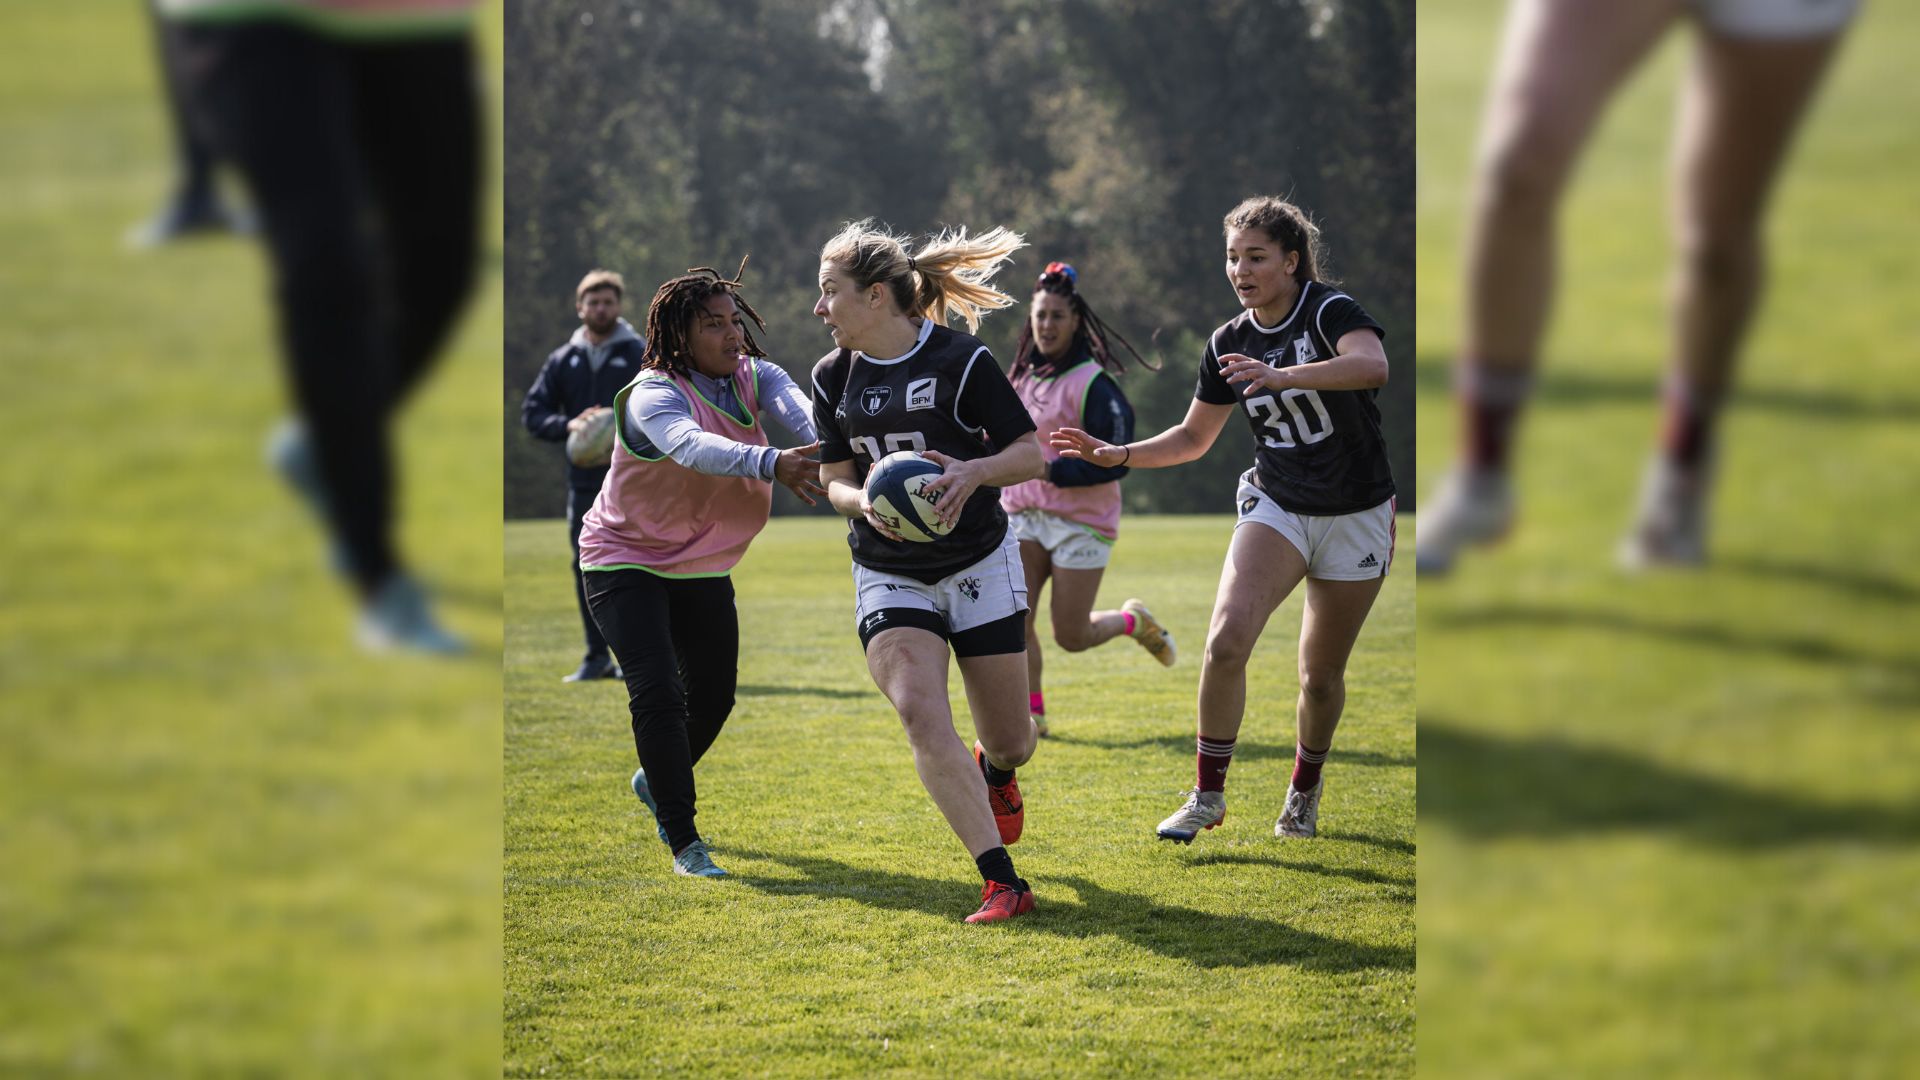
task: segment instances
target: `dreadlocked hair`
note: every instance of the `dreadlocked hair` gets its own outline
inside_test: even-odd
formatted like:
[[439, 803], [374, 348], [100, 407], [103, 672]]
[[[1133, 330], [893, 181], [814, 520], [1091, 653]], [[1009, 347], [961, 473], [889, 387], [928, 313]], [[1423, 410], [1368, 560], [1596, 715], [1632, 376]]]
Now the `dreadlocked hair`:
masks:
[[1335, 285], [1335, 280], [1321, 275], [1320, 264], [1325, 261], [1325, 251], [1320, 239], [1320, 231], [1302, 208], [1275, 196], [1256, 196], [1245, 199], [1226, 215], [1223, 222], [1223, 232], [1237, 229], [1260, 228], [1286, 251], [1298, 252], [1300, 257], [1294, 276], [1302, 284], [1312, 281]]
[[[689, 332], [708, 299], [722, 294], [731, 296], [740, 312], [764, 333], [765, 323], [740, 293], [745, 262], [744, 258], [734, 278], [727, 278], [711, 267], [697, 267], [660, 285], [652, 299], [645, 320], [645, 348], [641, 367], [685, 374], [691, 370]], [[744, 328], [744, 352], [751, 357], [766, 357], [749, 328]]]
[[[1089, 354], [1105, 371], [1114, 376], [1120, 375], [1125, 367], [1124, 359], [1113, 351], [1109, 341], [1117, 341], [1143, 368], [1159, 372], [1160, 365], [1148, 361], [1118, 332], [1097, 315], [1077, 288], [1077, 273], [1072, 266], [1063, 262], [1049, 263], [1036, 282], [1035, 293], [1049, 293], [1067, 298], [1078, 321], [1078, 328], [1065, 356], [1070, 359], [1083, 353]], [[1036, 349], [1030, 320], [1023, 320], [1009, 377], [1013, 378], [1053, 364]]]
[[861, 291], [879, 282], [887, 285], [897, 308], [909, 317], [924, 316], [944, 325], [955, 313], [964, 320], [970, 333], [976, 332], [985, 313], [1013, 305], [1014, 298], [987, 284], [1002, 265], [1025, 244], [1024, 237], [999, 226], [978, 236], [969, 236], [965, 227], [941, 231], [913, 254], [906, 251], [907, 238], [875, 226], [871, 218], [850, 223], [824, 244], [820, 257], [846, 273]]

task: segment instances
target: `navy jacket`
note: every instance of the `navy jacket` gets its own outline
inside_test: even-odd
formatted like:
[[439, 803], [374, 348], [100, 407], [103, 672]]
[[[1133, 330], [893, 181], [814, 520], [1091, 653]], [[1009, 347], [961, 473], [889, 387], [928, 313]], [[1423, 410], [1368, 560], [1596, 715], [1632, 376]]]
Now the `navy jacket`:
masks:
[[[600, 347], [608, 353], [598, 372], [593, 370], [583, 330], [576, 332], [570, 341], [549, 355], [522, 403], [522, 421], [527, 430], [542, 440], [564, 444], [568, 421], [592, 405], [612, 406], [617, 392], [639, 374], [645, 343], [623, 319], [619, 330]], [[598, 491], [607, 471], [606, 465], [586, 468], [571, 465], [562, 454], [570, 487]]]

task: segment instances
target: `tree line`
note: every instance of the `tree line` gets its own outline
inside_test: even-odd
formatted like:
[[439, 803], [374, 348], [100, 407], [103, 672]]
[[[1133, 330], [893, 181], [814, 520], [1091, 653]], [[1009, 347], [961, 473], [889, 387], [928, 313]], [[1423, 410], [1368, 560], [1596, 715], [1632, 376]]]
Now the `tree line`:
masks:
[[[1247, 194], [1281, 194], [1308, 208], [1324, 231], [1331, 273], [1385, 326], [1397, 373], [1379, 399], [1405, 509], [1413, 496], [1413, 13], [1411, 0], [970, 0], [965, 5], [931, 0], [528, 0], [506, 6], [505, 181], [505, 498], [508, 517], [558, 516], [563, 496], [558, 450], [519, 429], [519, 405], [543, 358], [573, 331], [572, 287], [589, 267], [619, 269], [629, 282], [628, 315], [637, 327], [655, 285], [700, 264], [731, 271], [749, 254], [745, 295], [769, 323], [761, 344], [800, 381], [832, 344], [812, 314], [820, 244], [848, 220], [868, 217], [919, 236], [950, 226], [1015, 228], [1029, 243], [997, 280], [1022, 303], [987, 318], [980, 335], [1007, 364], [1035, 276], [1049, 260], [1072, 262], [1093, 307], [1165, 370], [1129, 372], [1122, 380], [1144, 437], [1185, 415], [1206, 334], [1239, 311], [1224, 276], [1221, 216]], [[1253, 457], [1243, 429], [1231, 425], [1206, 459], [1179, 469], [1132, 473], [1123, 486], [1129, 511], [1227, 513], [1234, 477]], [[775, 513], [805, 509], [777, 490]]]

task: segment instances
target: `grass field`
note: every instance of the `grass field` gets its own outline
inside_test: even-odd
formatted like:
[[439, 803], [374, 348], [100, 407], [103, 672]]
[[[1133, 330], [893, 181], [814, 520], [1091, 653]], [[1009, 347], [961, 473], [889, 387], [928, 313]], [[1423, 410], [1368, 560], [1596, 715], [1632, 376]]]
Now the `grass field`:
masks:
[[[978, 875], [916, 781], [904, 735], [867, 676], [852, 625], [852, 588], [841, 526], [827, 519], [776, 518], [734, 574], [744, 634], [738, 707], [699, 772], [701, 827], [734, 877], [718, 882], [677, 878], [626, 780], [635, 763], [622, 686], [561, 684], [579, 657], [579, 635], [561, 522], [510, 522], [506, 535], [506, 1072], [511, 1076], [1408, 1075], [1413, 1051], [1414, 762], [1411, 574], [1393, 575], [1351, 665], [1347, 717], [1329, 767], [1321, 840], [1284, 844], [1271, 836], [1290, 768], [1298, 597], [1282, 607], [1259, 648], [1225, 824], [1187, 849], [1155, 840], [1151, 830], [1193, 782], [1196, 656], [1229, 532], [1227, 518], [1131, 518], [1101, 596], [1146, 598], [1187, 650], [1174, 670], [1163, 669], [1125, 639], [1074, 657], [1049, 651], [1047, 690], [1057, 733], [1022, 772], [1028, 834], [1011, 851], [1039, 899], [1034, 915], [998, 928], [962, 924], [978, 903]], [[962, 734], [969, 733], [956, 672], [952, 685]]]
[[[442, 368], [404, 418], [406, 538], [451, 625], [476, 645], [472, 659], [451, 663], [366, 659], [349, 645], [352, 612], [307, 515], [260, 463], [263, 438], [284, 408], [262, 256], [251, 242], [219, 238], [139, 255], [121, 249], [122, 232], [158, 207], [172, 170], [144, 5], [31, 1], [9, 5], [0, 65], [0, 348], [0, 420], [13, 450], [0, 464], [0, 717], [0, 1076], [420, 1076], [492, 1074], [498, 1062], [500, 639], [499, 275], [485, 272]], [[485, 50], [498, 71], [497, 9]], [[484, 248], [497, 266], [497, 210]]]
[[[1522, 523], [1503, 549], [1419, 590], [1421, 1074], [1529, 1076], [1908, 1075], [1919, 1056], [1920, 940], [1913, 917], [1920, 871], [1914, 760], [1920, 759], [1920, 659], [1913, 616], [1920, 583], [1912, 558], [1920, 459], [1913, 436], [1920, 403], [1912, 178], [1920, 167], [1919, 92], [1908, 57], [1920, 20], [1910, 5], [1869, 4], [1813, 114], [1770, 223], [1775, 285], [1752, 338], [1742, 387], [1727, 416], [1714, 566], [1702, 573], [1623, 577], [1610, 564], [1657, 421], [1654, 404], [1664, 348], [1665, 152], [1683, 33], [1624, 92], [1588, 154], [1564, 216], [1563, 297], [1519, 455]], [[1460, 309], [1458, 266], [1468, 157], [1503, 3], [1421, 4], [1419, 30], [1421, 466], [1428, 486], [1452, 457], [1454, 418], [1445, 390]]]

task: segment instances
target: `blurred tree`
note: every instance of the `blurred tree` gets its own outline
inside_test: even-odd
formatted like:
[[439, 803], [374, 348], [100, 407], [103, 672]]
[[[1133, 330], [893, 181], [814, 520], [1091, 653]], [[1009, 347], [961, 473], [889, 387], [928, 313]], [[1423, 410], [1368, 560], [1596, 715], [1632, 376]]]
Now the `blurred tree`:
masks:
[[[1166, 371], [1126, 376], [1144, 435], [1185, 414], [1204, 337], [1238, 310], [1222, 278], [1220, 217], [1245, 195], [1278, 192], [1307, 206], [1325, 230], [1333, 271], [1389, 330], [1389, 353], [1410, 367], [1412, 355], [1413, 19], [1411, 0], [1193, 0], [975, 0], [963, 6], [929, 0], [752, 0], [722, 6], [681, 0], [532, 1], [507, 7], [507, 514], [547, 516], [558, 512], [558, 464], [517, 427], [518, 402], [542, 357], [572, 330], [570, 288], [587, 267], [603, 264], [627, 274], [636, 322], [655, 284], [696, 264], [732, 270], [749, 252], [748, 297], [770, 322], [764, 345], [799, 378], [830, 345], [811, 315], [819, 245], [846, 220], [869, 216], [918, 235], [949, 225], [1014, 227], [1031, 242], [999, 280], [1022, 301], [1040, 265], [1057, 258], [1075, 262], [1090, 300], [1137, 345], [1166, 359]], [[1231, 427], [1206, 459], [1184, 469], [1133, 474], [1125, 484], [1130, 509], [1218, 513], [1251, 455], [1241, 430]], [[1381, 393], [1404, 508], [1413, 495], [1411, 383], [1402, 377]], [[1007, 361], [1025, 305], [988, 317], [981, 336]], [[780, 492], [776, 513], [798, 508]]]

